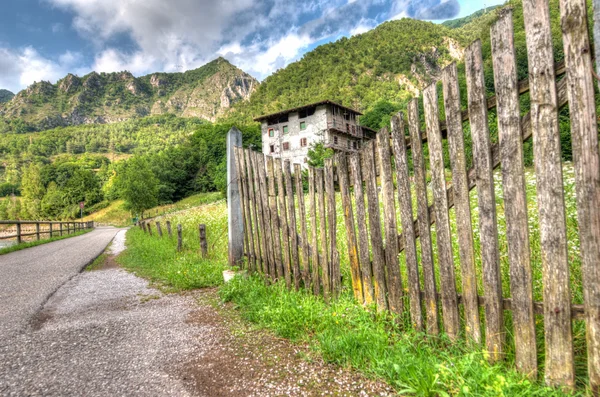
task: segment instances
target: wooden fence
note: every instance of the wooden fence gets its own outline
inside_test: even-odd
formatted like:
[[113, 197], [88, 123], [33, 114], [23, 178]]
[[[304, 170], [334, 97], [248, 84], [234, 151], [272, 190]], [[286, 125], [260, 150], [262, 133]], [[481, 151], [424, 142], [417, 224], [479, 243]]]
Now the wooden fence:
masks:
[[[205, 224], [198, 224], [198, 232], [200, 252], [203, 258], [208, 258], [208, 252], [207, 229]], [[152, 226], [153, 220], [144, 220], [136, 222], [138, 227], [151, 236], [153, 235]], [[177, 244], [177, 251], [180, 252], [183, 248], [183, 229], [181, 224], [176, 224]], [[159, 239], [163, 237], [163, 230], [160, 221], [154, 221]], [[167, 219], [166, 223], [167, 233], [169, 239], [173, 237], [173, 234], [171, 222]]]
[[0, 236], [0, 240], [4, 240], [15, 239], [18, 245], [26, 238], [31, 238], [40, 241], [42, 235], [46, 235], [50, 238], [58, 236], [63, 236], [63, 233], [68, 234], [87, 229], [93, 228], [94, 224], [92, 221], [88, 222], [63, 222], [41, 221], [1, 220], [0, 225], [13, 226], [16, 228], [13, 234], [11, 229], [5, 229]]
[[[459, 84], [456, 64], [444, 68], [441, 80], [445, 121], [439, 119], [437, 83], [429, 86], [423, 92], [425, 131], [421, 131], [418, 99], [392, 119], [391, 130], [384, 129], [357, 154], [338, 153], [326, 161], [324, 169], [308, 167], [308, 195], [303, 192], [306, 179], [299, 165], [286, 161], [239, 148], [236, 155], [241, 194], [248, 268], [274, 279], [283, 279], [289, 288], [305, 287], [327, 300], [338, 295], [342, 284], [336, 227], [336, 199], [341, 198], [352, 287], [357, 300], [398, 314], [409, 313], [414, 328], [435, 335], [443, 330], [452, 340], [464, 337], [476, 344], [485, 343], [491, 363], [503, 360], [506, 349], [505, 311], [511, 311], [517, 369], [535, 379], [539, 367], [534, 315], [543, 315], [545, 342], [545, 377], [547, 384], [572, 388], [575, 382], [572, 319], [586, 321], [588, 371], [590, 387], [595, 395], [600, 394], [600, 168], [591, 54], [585, 0], [561, 0], [561, 12], [565, 61], [554, 65], [547, 0], [534, 0], [523, 2], [529, 63], [529, 80], [517, 81], [512, 15], [511, 9], [503, 10], [491, 30], [495, 97], [486, 97], [481, 42], [476, 40], [465, 52], [468, 111], [461, 111]], [[568, 103], [570, 111], [584, 299], [584, 305], [572, 305], [567, 244], [564, 194], [557, 111]], [[543, 302], [534, 302], [523, 159], [523, 142], [532, 138], [533, 142], [541, 247]], [[501, 276], [493, 169], [502, 169], [502, 186], [504, 198], [511, 298], [503, 297]], [[469, 191], [477, 188], [478, 223], [481, 249], [483, 296], [479, 296]], [[473, 168], [467, 169], [462, 123], [469, 122], [473, 148]], [[492, 145], [488, 125], [488, 109], [496, 108], [500, 143]], [[445, 178], [443, 141], [448, 143], [452, 177], [449, 185]], [[519, 94], [528, 93], [531, 104], [530, 113], [520, 116]], [[428, 201], [424, 147], [428, 152], [432, 203]], [[449, 211], [453, 206], [456, 219], [456, 234], [451, 232]], [[457, 293], [455, 272], [460, 272], [461, 294]], [[435, 223], [436, 258], [434, 254], [431, 226]], [[413, 217], [412, 192], [416, 193], [416, 221]], [[400, 269], [399, 254], [404, 252], [406, 268]], [[458, 246], [458, 259], [453, 258], [453, 243]], [[409, 152], [415, 177], [409, 174]], [[403, 272], [408, 285], [402, 286]]]

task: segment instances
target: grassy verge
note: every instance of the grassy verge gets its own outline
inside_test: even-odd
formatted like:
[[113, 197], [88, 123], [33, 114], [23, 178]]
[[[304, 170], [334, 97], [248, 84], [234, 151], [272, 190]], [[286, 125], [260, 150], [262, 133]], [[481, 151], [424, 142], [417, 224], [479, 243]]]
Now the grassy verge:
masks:
[[33, 247], [40, 245], [73, 237], [85, 234], [89, 232], [94, 229], [89, 229], [87, 230], [79, 231], [75, 233], [67, 235], [36, 241], [27, 242], [7, 247], [0, 249], [0, 255], [6, 254], [28, 248]]
[[171, 239], [166, 236], [161, 239], [156, 236], [150, 236], [137, 228], [132, 228], [127, 233], [126, 241], [127, 249], [115, 259], [125, 268], [140, 276], [150, 280], [166, 291], [179, 291], [220, 285], [223, 281], [222, 272], [225, 268], [226, 262], [213, 259], [202, 259], [196, 250], [185, 249], [181, 252], [176, 252], [176, 238]]
[[321, 299], [305, 292], [288, 291], [282, 283], [267, 287], [262, 278], [256, 276], [247, 278], [238, 277], [221, 287], [220, 294], [223, 300], [236, 305], [244, 319], [274, 331], [279, 336], [298, 341], [306, 341], [327, 361], [345, 367], [352, 367], [369, 376], [381, 378], [397, 389], [400, 394], [426, 396], [462, 395], [467, 396], [559, 396], [564, 395], [561, 391], [548, 388], [537, 382], [533, 382], [503, 365], [492, 366], [487, 363], [484, 351], [477, 351], [463, 342], [454, 343], [443, 336], [437, 338], [413, 332], [409, 325], [389, 315], [371, 310], [365, 310], [349, 296], [344, 296], [328, 305]]
[[[159, 206], [146, 211], [145, 216], [152, 217], [164, 214], [168, 214], [189, 209], [211, 203], [223, 199], [222, 194], [217, 192], [211, 193], [199, 193], [185, 198], [178, 202]], [[125, 209], [123, 200], [116, 200], [111, 203], [107, 207], [100, 210], [85, 217], [82, 221], [95, 221], [101, 224], [107, 224], [119, 227], [131, 225], [132, 221], [131, 212]]]

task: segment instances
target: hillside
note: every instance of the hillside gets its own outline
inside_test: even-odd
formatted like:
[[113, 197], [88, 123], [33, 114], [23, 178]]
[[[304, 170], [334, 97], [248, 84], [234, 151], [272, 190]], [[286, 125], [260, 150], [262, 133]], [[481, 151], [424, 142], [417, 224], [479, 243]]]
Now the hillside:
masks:
[[0, 105], [0, 132], [21, 132], [50, 129], [60, 126], [87, 124], [101, 124], [118, 122], [149, 115], [172, 114], [183, 117], [196, 117], [207, 120], [213, 121], [234, 103], [248, 98], [258, 85], [257, 80], [231, 64], [223, 58], [219, 58], [199, 68], [183, 73], [157, 73], [137, 78], [128, 72], [110, 73], [98, 73], [94, 72], [82, 77], [69, 74], [55, 84], [47, 82], [37, 82], [19, 93], [8, 102]]
[[264, 80], [248, 102], [235, 105], [235, 115], [245, 121], [261, 114], [274, 112], [287, 108], [324, 99], [329, 99], [365, 111], [381, 100], [401, 103], [418, 94], [421, 89], [439, 77], [443, 67], [462, 58], [466, 41], [461, 31], [437, 24], [405, 18], [387, 22], [368, 32], [320, 46], [308, 53], [300, 60], [278, 71]]
[[475, 12], [472, 14], [465, 17], [445, 21], [441, 24], [450, 28], [460, 28], [466, 25], [491, 12], [501, 6], [497, 5], [498, 6], [493, 6], [485, 8]]
[[14, 95], [11, 91], [4, 89], [0, 89], [0, 103], [4, 103], [10, 101], [14, 96]]

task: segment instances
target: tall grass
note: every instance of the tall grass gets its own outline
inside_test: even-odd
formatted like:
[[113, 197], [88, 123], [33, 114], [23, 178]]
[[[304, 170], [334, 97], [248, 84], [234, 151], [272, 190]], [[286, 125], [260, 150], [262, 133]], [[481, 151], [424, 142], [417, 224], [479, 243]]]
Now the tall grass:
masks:
[[357, 304], [347, 292], [339, 299], [327, 304], [320, 298], [303, 291], [288, 291], [282, 282], [268, 287], [260, 276], [253, 276], [248, 278], [237, 277], [220, 288], [220, 295], [225, 302], [234, 302], [244, 319], [274, 331], [278, 336], [306, 342], [328, 362], [357, 369], [369, 376], [381, 378], [397, 389], [399, 394], [425, 396], [461, 395], [468, 396], [561, 396], [562, 392], [528, 380], [522, 375], [501, 365], [492, 366], [487, 363], [485, 351], [474, 349], [463, 342], [454, 343], [445, 337], [433, 337], [415, 333], [405, 319], [398, 319], [387, 313], [378, 313], [373, 307], [366, 310]]

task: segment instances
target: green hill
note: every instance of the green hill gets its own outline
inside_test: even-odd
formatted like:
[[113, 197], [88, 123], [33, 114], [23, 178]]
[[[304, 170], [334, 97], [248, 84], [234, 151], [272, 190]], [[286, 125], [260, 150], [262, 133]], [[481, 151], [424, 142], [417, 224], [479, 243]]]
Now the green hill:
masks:
[[196, 117], [207, 120], [213, 121], [234, 103], [248, 98], [258, 85], [256, 79], [237, 68], [221, 57], [199, 68], [183, 73], [157, 73], [137, 78], [128, 72], [110, 73], [98, 73], [94, 72], [82, 77], [69, 74], [55, 84], [47, 82], [37, 82], [19, 93], [9, 102], [0, 105], [0, 132], [21, 132], [50, 129], [60, 126], [87, 124], [101, 124], [119, 122], [150, 115], [172, 114], [183, 117]]
[[240, 103], [235, 106], [236, 116], [246, 120], [261, 114], [274, 112], [287, 108], [324, 99], [329, 99], [360, 110], [366, 110], [382, 99], [394, 102], [404, 102], [425, 86], [439, 77], [442, 68], [452, 62], [462, 59], [465, 43], [462, 32], [441, 25], [406, 18], [400, 20], [385, 22], [369, 32], [320, 46], [304, 55], [302, 59], [276, 72], [264, 80], [247, 103]]
[[495, 6], [487, 7], [465, 17], [445, 21], [441, 24], [450, 28], [459, 28], [491, 12], [501, 5], [497, 5]]
[[10, 101], [14, 96], [14, 95], [11, 91], [4, 89], [0, 89], [0, 103], [4, 103]]

